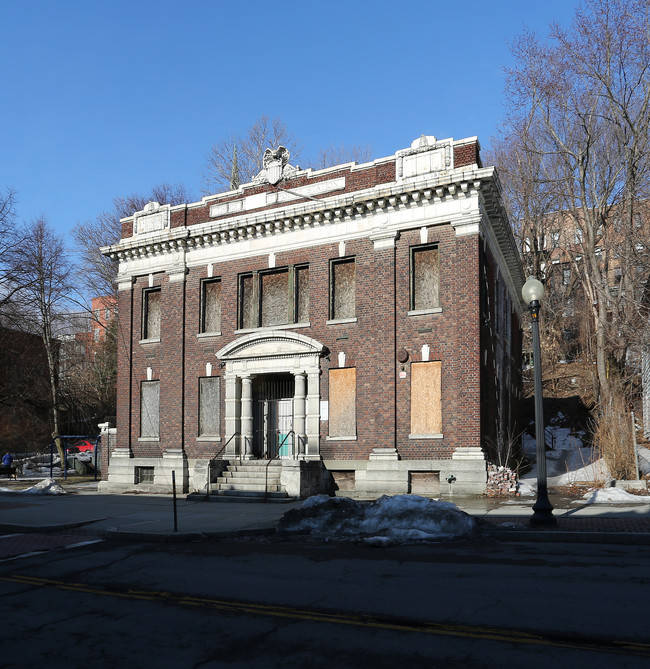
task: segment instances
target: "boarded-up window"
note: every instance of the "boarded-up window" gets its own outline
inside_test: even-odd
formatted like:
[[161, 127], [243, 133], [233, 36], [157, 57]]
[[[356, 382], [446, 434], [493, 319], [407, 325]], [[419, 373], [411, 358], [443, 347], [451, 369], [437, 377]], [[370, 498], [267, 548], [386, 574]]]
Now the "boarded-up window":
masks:
[[140, 424], [140, 436], [143, 438], [159, 438], [159, 417], [160, 395], [160, 381], [143, 381], [141, 384], [141, 401]]
[[437, 247], [412, 248], [411, 263], [411, 310], [425, 310], [439, 307], [439, 283], [440, 279], [439, 266], [439, 256]]
[[331, 269], [331, 319], [337, 319], [351, 318], [355, 317], [355, 263], [354, 259], [346, 259], [344, 260], [332, 262]]
[[425, 495], [440, 496], [440, 471], [409, 471], [409, 493], [417, 495]]
[[239, 276], [239, 324], [241, 328], [252, 328], [257, 327], [257, 322], [254, 295], [254, 283], [252, 274]]
[[221, 282], [218, 280], [210, 280], [202, 282], [202, 299], [201, 332], [205, 333], [210, 332], [221, 332]]
[[199, 436], [219, 436], [220, 432], [220, 377], [206, 377], [199, 379]]
[[442, 434], [441, 393], [441, 362], [435, 361], [433, 362], [422, 362], [412, 363], [411, 368], [411, 435], [418, 436]]
[[309, 266], [303, 266], [295, 268], [295, 322], [300, 323], [305, 323], [309, 321]]
[[161, 296], [160, 289], [155, 289], [145, 290], [143, 294], [144, 299], [143, 310], [143, 339], [159, 339], [161, 329]]
[[268, 326], [285, 324], [289, 322], [288, 270], [261, 274], [261, 326]]
[[356, 368], [343, 368], [341, 369], [330, 369], [329, 374], [329, 437], [356, 437]]

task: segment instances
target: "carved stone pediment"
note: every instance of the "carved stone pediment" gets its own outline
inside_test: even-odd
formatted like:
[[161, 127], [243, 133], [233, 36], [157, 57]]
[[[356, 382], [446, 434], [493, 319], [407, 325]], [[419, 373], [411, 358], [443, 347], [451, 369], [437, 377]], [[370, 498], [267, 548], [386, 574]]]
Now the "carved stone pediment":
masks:
[[217, 358], [224, 360], [241, 360], [255, 358], [288, 357], [310, 355], [320, 355], [324, 350], [324, 346], [319, 342], [303, 335], [287, 331], [268, 331], [263, 333], [253, 333], [244, 336], [229, 344], [216, 353]]
[[143, 210], [134, 214], [134, 235], [143, 235], [151, 233], [164, 231], [170, 229], [170, 205], [161, 205], [157, 202], [150, 202], [145, 205]]
[[428, 136], [422, 135], [417, 139], [413, 141], [410, 149], [397, 151], [396, 170], [398, 178], [408, 178], [453, 169], [453, 150], [451, 140], [437, 140], [435, 136]]

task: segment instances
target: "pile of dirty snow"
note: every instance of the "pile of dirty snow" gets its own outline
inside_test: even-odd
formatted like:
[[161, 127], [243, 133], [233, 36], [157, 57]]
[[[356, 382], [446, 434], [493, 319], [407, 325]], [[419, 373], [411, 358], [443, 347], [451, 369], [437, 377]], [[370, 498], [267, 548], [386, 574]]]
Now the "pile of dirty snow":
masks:
[[451, 538], [472, 534], [476, 525], [475, 520], [452, 503], [434, 500], [413, 495], [383, 496], [374, 502], [366, 503], [350, 499], [317, 495], [307, 499], [300, 508], [286, 512], [279, 523], [279, 532], [303, 534], [326, 541], [358, 541], [379, 546], [439, 540], [443, 538]]
[[63, 495], [67, 494], [63, 488], [51, 478], [47, 478], [32, 486], [26, 489], [18, 490], [10, 488], [0, 488], [0, 493], [7, 494], [5, 493], [27, 495]]

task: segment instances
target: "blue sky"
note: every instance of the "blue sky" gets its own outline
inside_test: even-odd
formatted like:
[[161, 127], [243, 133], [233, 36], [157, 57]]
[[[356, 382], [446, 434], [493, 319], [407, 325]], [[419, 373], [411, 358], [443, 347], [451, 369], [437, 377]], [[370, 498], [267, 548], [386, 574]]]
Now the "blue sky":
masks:
[[25, 221], [44, 214], [61, 234], [110, 208], [114, 196], [145, 192], [159, 182], [183, 183], [199, 197], [201, 174], [210, 146], [224, 136], [243, 133], [262, 114], [281, 118], [314, 159], [319, 149], [331, 145], [371, 145], [375, 157], [390, 155], [423, 133], [458, 138], [477, 135], [486, 149], [503, 115], [503, 67], [510, 63], [508, 43], [525, 27], [545, 35], [552, 19], [568, 26], [579, 0], [547, 0], [535, 4], [525, 0], [394, 2], [357, 0], [318, 2], [162, 0], [0, 0], [0, 188], [13, 187], [18, 193], [18, 216]]

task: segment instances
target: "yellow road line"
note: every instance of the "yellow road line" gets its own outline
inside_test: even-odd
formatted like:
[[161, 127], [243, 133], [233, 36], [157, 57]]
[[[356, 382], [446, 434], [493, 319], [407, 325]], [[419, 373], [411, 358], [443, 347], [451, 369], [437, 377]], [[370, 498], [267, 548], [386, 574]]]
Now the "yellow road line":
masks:
[[129, 599], [205, 608], [229, 612], [287, 618], [296, 620], [428, 634], [544, 646], [570, 648], [587, 651], [606, 652], [650, 657], [650, 643], [641, 643], [634, 641], [596, 640], [564, 637], [556, 634], [546, 634], [477, 626], [439, 623], [391, 618], [384, 616], [331, 612], [249, 602], [233, 601], [171, 593], [164, 591], [128, 589], [122, 590], [108, 586], [104, 587], [90, 584], [77, 583], [18, 574], [0, 576], [0, 581], [24, 584], [36, 587], [50, 587], [64, 590]]

